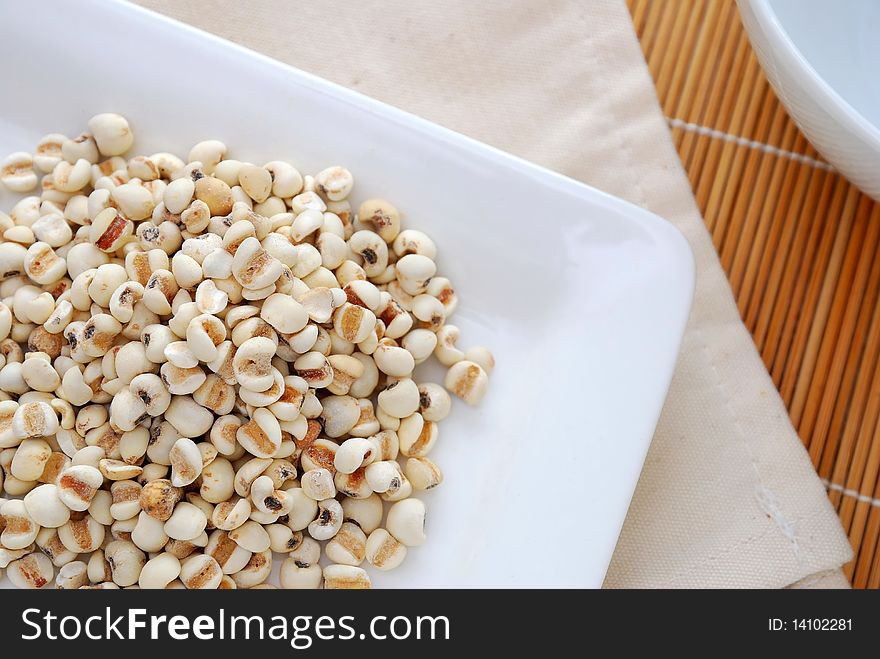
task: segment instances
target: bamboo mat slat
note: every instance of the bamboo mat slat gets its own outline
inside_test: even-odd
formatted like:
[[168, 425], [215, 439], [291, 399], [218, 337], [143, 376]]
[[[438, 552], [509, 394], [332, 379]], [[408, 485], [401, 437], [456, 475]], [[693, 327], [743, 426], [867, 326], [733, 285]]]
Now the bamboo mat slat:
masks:
[[837, 511], [855, 549], [855, 559], [844, 569], [856, 588], [880, 588], [880, 345], [880, 206], [848, 183], [829, 166], [802, 135], [773, 92], [752, 51], [733, 0], [627, 0], [674, 141], [747, 326]]

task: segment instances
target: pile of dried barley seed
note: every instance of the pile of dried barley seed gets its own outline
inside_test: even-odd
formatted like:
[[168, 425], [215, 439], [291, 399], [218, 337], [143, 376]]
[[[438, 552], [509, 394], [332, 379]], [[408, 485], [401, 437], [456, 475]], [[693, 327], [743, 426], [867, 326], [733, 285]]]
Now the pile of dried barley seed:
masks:
[[[213, 139], [194, 145], [186, 162], [169, 152], [123, 158], [134, 142], [128, 121], [116, 113], [93, 116], [85, 133], [73, 139], [50, 133], [30, 153], [13, 153], [0, 166], [0, 184], [22, 194], [41, 186], [40, 196], [24, 196], [0, 222], [0, 492], [13, 498], [0, 498], [0, 568], [17, 587], [100, 588], [266, 588], [275, 553], [284, 555], [279, 575], [282, 588], [360, 588], [372, 585], [363, 561], [379, 570], [394, 569], [425, 539], [426, 504], [412, 494], [440, 485], [442, 472], [428, 457], [452, 404], [447, 389], [472, 405], [483, 397], [495, 359], [486, 348], [458, 349], [459, 329], [446, 323], [458, 302], [449, 280], [436, 275], [436, 244], [420, 230], [402, 229], [399, 211], [383, 198], [366, 200], [354, 215], [348, 198], [355, 182], [347, 168], [335, 166], [306, 177], [284, 160], [256, 165], [227, 158], [227, 145]], [[433, 355], [448, 369], [444, 385], [413, 381], [413, 369]]]

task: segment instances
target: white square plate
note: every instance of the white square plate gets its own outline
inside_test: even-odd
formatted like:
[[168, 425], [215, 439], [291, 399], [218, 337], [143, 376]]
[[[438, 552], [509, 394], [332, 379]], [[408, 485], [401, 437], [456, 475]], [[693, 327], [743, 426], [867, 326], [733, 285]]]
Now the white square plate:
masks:
[[[0, 84], [5, 102], [0, 107], [0, 153], [32, 149], [45, 132], [79, 135], [91, 115], [103, 111], [121, 112], [133, 123], [136, 154], [169, 150], [184, 155], [199, 139], [220, 138], [230, 147], [230, 157], [257, 162], [286, 158], [306, 173], [342, 163], [355, 173], [355, 203], [368, 196], [385, 196], [401, 209], [408, 225], [426, 231], [438, 243], [440, 272], [453, 280], [461, 302], [453, 321], [462, 328], [462, 345], [489, 345], [498, 362], [484, 404], [472, 409], [457, 401], [432, 455], [444, 470], [445, 484], [424, 496], [429, 505], [428, 543], [410, 553], [400, 570], [373, 575], [378, 587], [600, 587], [670, 382], [692, 297], [694, 275], [692, 255], [683, 237], [667, 222], [635, 206], [353, 92], [129, 4], [95, 0], [72, 3], [0, 1]], [[15, 199], [7, 193], [0, 202], [7, 211]]]

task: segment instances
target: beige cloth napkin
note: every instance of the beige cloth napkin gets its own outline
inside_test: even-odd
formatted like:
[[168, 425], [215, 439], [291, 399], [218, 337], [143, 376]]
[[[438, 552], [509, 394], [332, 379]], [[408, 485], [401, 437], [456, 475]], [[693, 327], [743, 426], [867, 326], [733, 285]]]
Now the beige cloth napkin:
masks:
[[848, 585], [838, 569], [852, 554], [833, 510], [743, 324], [675, 152], [623, 0], [557, 2], [452, 0], [440, 3], [403, 1], [343, 2], [141, 0], [144, 5], [628, 199], [669, 219], [688, 237], [696, 256], [698, 275], [696, 297], [677, 372], [607, 577], [606, 587], [782, 587], [801, 580], [804, 586], [839, 587]]

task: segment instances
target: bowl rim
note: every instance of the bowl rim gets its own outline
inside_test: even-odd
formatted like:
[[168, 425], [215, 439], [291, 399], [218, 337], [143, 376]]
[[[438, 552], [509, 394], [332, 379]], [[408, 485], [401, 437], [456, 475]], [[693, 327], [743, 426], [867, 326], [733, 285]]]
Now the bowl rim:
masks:
[[813, 91], [823, 96], [831, 107], [832, 113], [838, 120], [849, 125], [851, 129], [860, 133], [863, 139], [872, 143], [875, 150], [880, 150], [880, 128], [868, 119], [832, 87], [830, 83], [817, 72], [793, 41], [773, 7], [770, 0], [736, 0], [741, 4], [747, 4], [762, 28], [771, 32], [779, 44], [785, 47], [783, 51], [789, 56], [790, 62], [806, 75], [806, 79], [811, 84]]

